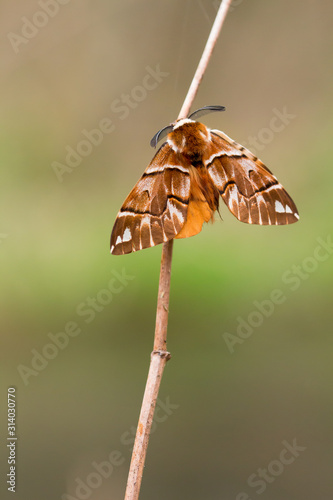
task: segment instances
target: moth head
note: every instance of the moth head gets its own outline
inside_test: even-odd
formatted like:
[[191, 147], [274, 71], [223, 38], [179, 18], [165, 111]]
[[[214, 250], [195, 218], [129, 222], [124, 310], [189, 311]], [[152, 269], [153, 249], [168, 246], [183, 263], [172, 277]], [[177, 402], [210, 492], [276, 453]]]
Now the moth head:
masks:
[[197, 110], [189, 115], [188, 118], [182, 118], [177, 120], [173, 123], [165, 127], [156, 133], [150, 143], [152, 147], [155, 147], [160, 139], [167, 136], [169, 145], [173, 148], [175, 152], [183, 154], [191, 160], [200, 161], [207, 142], [210, 137], [209, 131], [205, 125], [192, 119], [194, 118], [198, 118], [210, 112], [224, 111], [226, 107], [220, 106], [207, 106]]
[[183, 154], [186, 157], [191, 161], [200, 161], [205, 150], [210, 137], [210, 133], [207, 127], [201, 123], [188, 118], [177, 120], [173, 126], [172, 130], [168, 135], [168, 142], [172, 149], [177, 153]]

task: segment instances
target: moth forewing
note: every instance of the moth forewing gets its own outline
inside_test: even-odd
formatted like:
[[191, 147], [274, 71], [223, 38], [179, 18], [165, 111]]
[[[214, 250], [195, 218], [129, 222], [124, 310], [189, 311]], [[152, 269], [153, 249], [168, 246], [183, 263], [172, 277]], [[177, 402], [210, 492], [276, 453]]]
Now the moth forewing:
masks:
[[[208, 172], [220, 191], [221, 196], [231, 212], [241, 221], [247, 223], [265, 225], [280, 225], [294, 223], [299, 219], [297, 208], [290, 196], [272, 173], [256, 156], [221, 132], [211, 131], [212, 142], [215, 146], [214, 151], [207, 165]], [[216, 149], [221, 151], [216, 153]]]
[[124, 254], [154, 246], [172, 239], [180, 232], [186, 221], [187, 210], [189, 201], [190, 185], [190, 177], [187, 165], [182, 165], [180, 160], [167, 142], [158, 151], [138, 182], [127, 197], [118, 214], [111, 236], [111, 253], [115, 255]]

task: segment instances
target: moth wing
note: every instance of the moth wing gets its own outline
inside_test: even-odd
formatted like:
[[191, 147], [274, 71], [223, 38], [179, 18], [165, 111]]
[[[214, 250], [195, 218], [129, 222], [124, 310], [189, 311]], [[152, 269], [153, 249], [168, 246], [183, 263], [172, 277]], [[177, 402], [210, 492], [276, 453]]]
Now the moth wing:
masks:
[[185, 223], [186, 219], [190, 193], [190, 178], [189, 169], [180, 163], [179, 159], [168, 143], [164, 143], [156, 154], [140, 179], [127, 197], [118, 214], [111, 235], [111, 253], [115, 255], [124, 254], [154, 246], [172, 239], [180, 232]]
[[265, 225], [281, 225], [295, 223], [299, 218], [298, 212], [294, 202], [276, 178], [264, 164], [248, 150], [231, 139], [225, 133], [215, 130], [211, 130], [212, 146], [211, 154], [206, 163], [207, 170], [211, 178], [232, 214], [239, 220], [246, 223]]

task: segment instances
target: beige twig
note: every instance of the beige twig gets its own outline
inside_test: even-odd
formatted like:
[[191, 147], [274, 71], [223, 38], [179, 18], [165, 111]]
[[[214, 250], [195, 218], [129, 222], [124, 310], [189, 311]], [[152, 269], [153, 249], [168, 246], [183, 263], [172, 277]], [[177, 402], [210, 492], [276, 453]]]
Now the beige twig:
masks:
[[[166, 363], [171, 357], [167, 349], [167, 330], [169, 306], [170, 283], [173, 243], [173, 239], [163, 244], [159, 285], [154, 344], [154, 349], [151, 355], [151, 361], [136, 434], [130, 467], [125, 495], [125, 500], [138, 500], [139, 496], [144, 465], [153, 418], [161, 380]], [[197, 69], [182, 107], [178, 118], [182, 118], [188, 115], [202, 78], [207, 67], [230, 5], [231, 0], [222, 0], [204, 50]]]
[[188, 92], [180, 112], [178, 118], [185, 118], [189, 113], [190, 109], [195, 97], [204, 74], [206, 70], [214, 48], [220, 33], [223, 24], [227, 15], [228, 10], [232, 0], [222, 0], [220, 7], [218, 11], [207, 41], [202, 55]]

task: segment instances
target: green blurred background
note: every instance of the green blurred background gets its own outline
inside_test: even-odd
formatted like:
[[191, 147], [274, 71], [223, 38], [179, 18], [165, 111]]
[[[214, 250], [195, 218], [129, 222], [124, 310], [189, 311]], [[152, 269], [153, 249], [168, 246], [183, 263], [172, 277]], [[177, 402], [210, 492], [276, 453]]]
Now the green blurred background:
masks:
[[[161, 246], [126, 256], [109, 256], [109, 236], [119, 207], [153, 156], [149, 142], [154, 133], [177, 117], [215, 15], [218, 1], [67, 1], [60, 2], [1, 1], [1, 217], [0, 237], [2, 325], [1, 344], [1, 498], [13, 498], [7, 491], [6, 407], [7, 387], [17, 388], [17, 500], [106, 500], [123, 498], [130, 458], [132, 429], [136, 426], [152, 348]], [[222, 203], [222, 219], [205, 227], [197, 237], [176, 241], [174, 248], [168, 342], [173, 359], [167, 365], [161, 388], [159, 418], [150, 442], [142, 488], [142, 499], [279, 500], [332, 499], [332, 244], [332, 93], [333, 5], [329, 0], [280, 2], [235, 0], [192, 109], [211, 104], [225, 104], [227, 112], [202, 118], [209, 128], [219, 128], [247, 147], [256, 140], [255, 151], [281, 181], [298, 205], [301, 222], [288, 227], [252, 227], [238, 222]], [[92, 131], [104, 119], [112, 120], [112, 129], [72, 168], [57, 177], [55, 161], [64, 165], [67, 152], [85, 139], [83, 131]], [[79, 329], [63, 348], [49, 347], [56, 335], [73, 326]], [[303, 451], [296, 452], [293, 463], [281, 466], [280, 453], [295, 440]], [[164, 74], [152, 90], [141, 90], [147, 73], [158, 66]], [[95, 465], [109, 460], [115, 450], [116, 466], [102, 478]], [[247, 480], [258, 481], [258, 469], [268, 469], [269, 480], [251, 485]], [[277, 132], [274, 117], [285, 110], [289, 116]], [[236, 338], [239, 322], [258, 324]], [[275, 289], [281, 290], [281, 304], [268, 304]], [[258, 303], [264, 303], [269, 311], [264, 319], [258, 312]], [[119, 293], [105, 292], [112, 277]], [[226, 332], [239, 341], [228, 349]], [[42, 25], [35, 32], [24, 18]], [[95, 300], [95, 311], [87, 304]]]

